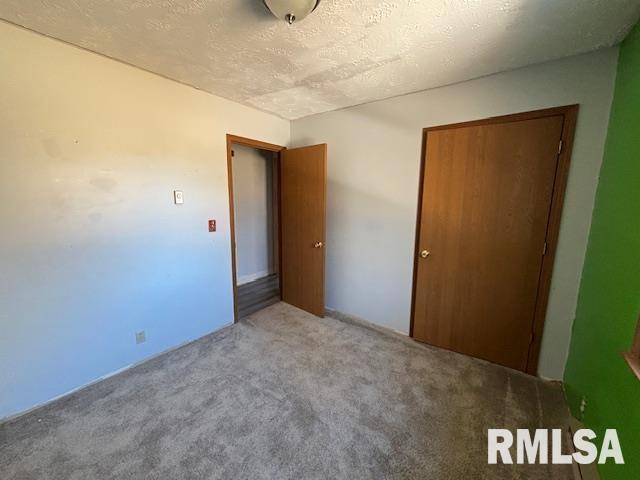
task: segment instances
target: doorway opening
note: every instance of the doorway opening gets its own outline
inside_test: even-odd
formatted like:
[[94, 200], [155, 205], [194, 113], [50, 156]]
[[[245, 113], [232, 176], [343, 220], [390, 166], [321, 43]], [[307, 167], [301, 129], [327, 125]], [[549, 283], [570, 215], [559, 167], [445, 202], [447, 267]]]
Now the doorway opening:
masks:
[[227, 136], [228, 148], [229, 186], [232, 229], [233, 286], [234, 292], [236, 321], [281, 300], [280, 263], [279, 184], [279, 164], [282, 147], [239, 137]]
[[232, 271], [235, 322], [280, 300], [321, 317], [324, 315], [324, 281], [326, 205], [326, 178], [327, 144], [290, 148], [227, 134], [227, 154]]

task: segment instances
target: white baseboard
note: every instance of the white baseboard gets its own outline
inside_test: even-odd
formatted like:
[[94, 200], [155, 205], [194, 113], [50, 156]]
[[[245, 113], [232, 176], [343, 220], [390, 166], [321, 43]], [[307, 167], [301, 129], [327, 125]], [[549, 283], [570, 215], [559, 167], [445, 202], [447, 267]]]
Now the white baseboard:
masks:
[[238, 276], [237, 281], [237, 286], [242, 285], [270, 275], [270, 271], [260, 271], [262, 272], [258, 272], [247, 275]]
[[383, 333], [392, 335], [403, 339], [410, 340], [413, 345], [414, 341], [406, 333], [384, 326], [377, 324], [361, 318], [329, 307], [325, 307], [325, 311], [326, 315], [337, 320], [356, 325]]
[[75, 393], [86, 388], [138, 366], [177, 349], [206, 337], [234, 324], [234, 320], [200, 337], [180, 343], [167, 349], [151, 355], [141, 360], [125, 366], [114, 371], [110, 372], [95, 379], [45, 401], [37, 404], [25, 410], [14, 413], [0, 418], [0, 426], [1, 424], [25, 415]]

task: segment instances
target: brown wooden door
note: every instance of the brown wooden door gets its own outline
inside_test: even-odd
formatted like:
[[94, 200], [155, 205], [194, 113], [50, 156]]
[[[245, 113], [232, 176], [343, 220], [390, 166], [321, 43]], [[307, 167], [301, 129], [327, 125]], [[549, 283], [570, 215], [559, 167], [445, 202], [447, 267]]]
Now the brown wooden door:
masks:
[[526, 371], [546, 239], [564, 117], [555, 116], [428, 130], [426, 137], [421, 209], [418, 230], [412, 335], [415, 339], [517, 369]]
[[283, 150], [281, 157], [281, 180], [280, 184], [281, 200], [281, 268], [282, 300], [318, 316], [324, 317], [325, 234], [326, 168], [327, 145], [323, 144], [299, 148]]

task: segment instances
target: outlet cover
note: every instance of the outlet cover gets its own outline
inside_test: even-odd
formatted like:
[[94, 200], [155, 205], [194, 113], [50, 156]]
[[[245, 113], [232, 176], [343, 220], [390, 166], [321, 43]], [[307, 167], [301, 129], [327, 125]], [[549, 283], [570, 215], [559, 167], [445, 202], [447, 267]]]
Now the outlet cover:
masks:
[[140, 344], [145, 342], [146, 340], [145, 332], [143, 331], [139, 331], [138, 333], [137, 331], [135, 335], [136, 339], [136, 344]]

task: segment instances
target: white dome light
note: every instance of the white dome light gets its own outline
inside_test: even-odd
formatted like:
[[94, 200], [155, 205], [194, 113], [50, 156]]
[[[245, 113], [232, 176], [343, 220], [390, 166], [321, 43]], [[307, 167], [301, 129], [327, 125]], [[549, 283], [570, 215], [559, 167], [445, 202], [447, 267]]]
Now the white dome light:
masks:
[[295, 21], [300, 21], [312, 12], [316, 8], [320, 1], [321, 0], [263, 0], [268, 9], [277, 17], [291, 24]]

